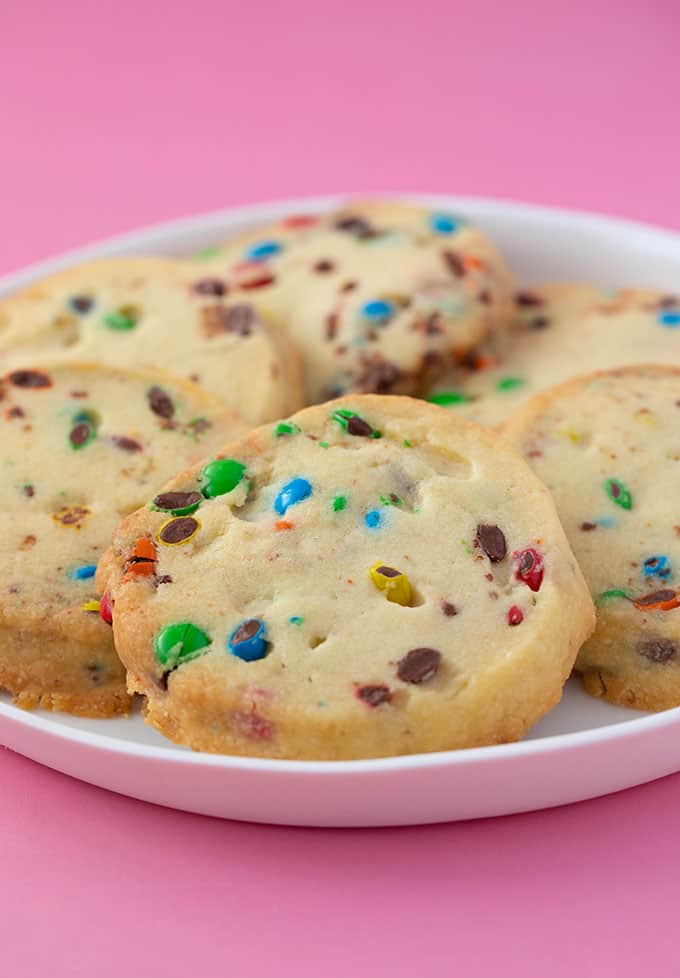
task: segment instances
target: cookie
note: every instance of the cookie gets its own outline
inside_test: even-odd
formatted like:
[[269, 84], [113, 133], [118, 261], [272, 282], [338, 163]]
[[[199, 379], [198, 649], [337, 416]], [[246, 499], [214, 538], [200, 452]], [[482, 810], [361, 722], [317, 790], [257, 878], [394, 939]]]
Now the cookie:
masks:
[[204, 274], [194, 263], [137, 257], [112, 259], [75, 267], [40, 281], [0, 304], [0, 358], [7, 368], [31, 358], [79, 360], [129, 367], [154, 365], [194, 381], [220, 397], [226, 405], [254, 424], [280, 417], [302, 405], [299, 359], [294, 348], [274, 323], [242, 295], [235, 299], [224, 280]]
[[[148, 500], [176, 469], [193, 463], [245, 429], [242, 423], [215, 397], [187, 382], [156, 372], [132, 372], [113, 367], [61, 365], [16, 368], [0, 380], [0, 541], [3, 569], [0, 585], [0, 686], [12, 693], [18, 706], [51, 708], [88, 716], [109, 716], [129, 709], [124, 671], [115, 654], [107, 606], [99, 604], [94, 578], [97, 561], [109, 544], [116, 523]], [[145, 575], [150, 554], [142, 550], [134, 559], [132, 574]], [[155, 579], [159, 589], [167, 584]]]
[[306, 400], [313, 403], [351, 391], [385, 393], [419, 393], [429, 380], [480, 342], [489, 332], [507, 324], [512, 307], [513, 278], [496, 248], [483, 233], [456, 215], [391, 201], [356, 202], [329, 214], [292, 217], [234, 240], [208, 261], [218, 275], [225, 275], [237, 294], [254, 295], [281, 320], [302, 355]]
[[[173, 522], [151, 505], [130, 516], [117, 531], [113, 547], [101, 564], [98, 584], [112, 602], [116, 645], [128, 670], [129, 688], [146, 696], [146, 718], [171, 739], [207, 751], [284, 758], [363, 758], [514, 741], [558, 701], [577, 652], [595, 621], [592, 604], [547, 492], [527, 467], [497, 436], [410, 398], [357, 395], [305, 410], [285, 422], [261, 428], [168, 483], [163, 493], [179, 500], [201, 498], [197, 509]], [[129, 575], [136, 548], [154, 546], [156, 578]], [[169, 576], [173, 583], [158, 589], [154, 580]]]
[[651, 290], [623, 290], [612, 295], [588, 285], [547, 285], [518, 293], [516, 299], [517, 313], [514, 327], [469, 358], [465, 368], [452, 371], [434, 386], [428, 397], [433, 403], [449, 407], [461, 416], [489, 426], [497, 426], [536, 394], [568, 379], [594, 370], [616, 368], [639, 363], [680, 362], [680, 297]]
[[504, 433], [523, 454], [553, 494], [561, 520], [597, 605], [597, 628], [575, 662], [588, 692], [618, 704], [652, 711], [680, 705], [680, 519], [677, 506], [678, 468], [680, 461], [680, 368], [640, 366], [578, 378], [534, 399], [507, 423]]

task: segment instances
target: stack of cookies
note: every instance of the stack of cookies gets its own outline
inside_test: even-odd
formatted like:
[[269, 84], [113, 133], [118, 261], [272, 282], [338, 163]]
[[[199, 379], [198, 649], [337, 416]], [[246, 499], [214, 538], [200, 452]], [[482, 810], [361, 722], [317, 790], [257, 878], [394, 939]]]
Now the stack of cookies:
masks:
[[186, 259], [132, 258], [90, 263], [43, 280], [0, 304], [0, 469], [4, 502], [0, 514], [6, 569], [0, 589], [0, 684], [20, 706], [49, 708], [96, 718], [128, 713], [139, 693], [147, 720], [173, 741], [210, 752], [297, 759], [350, 759], [478, 746], [517, 740], [557, 702], [574, 667], [591, 694], [644, 710], [680, 705], [680, 530], [671, 495], [680, 454], [680, 301], [665, 294], [630, 290], [605, 295], [589, 284], [520, 290], [494, 243], [458, 216], [391, 201], [353, 203], [332, 213], [293, 216]]

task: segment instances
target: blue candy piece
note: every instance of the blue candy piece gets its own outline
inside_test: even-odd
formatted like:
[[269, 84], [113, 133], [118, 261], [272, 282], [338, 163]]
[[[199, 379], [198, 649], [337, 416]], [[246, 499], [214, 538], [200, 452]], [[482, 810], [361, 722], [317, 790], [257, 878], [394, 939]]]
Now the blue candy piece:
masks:
[[658, 577], [664, 579], [670, 577], [672, 568], [669, 559], [664, 555], [655, 555], [645, 560], [643, 566], [644, 575], [647, 577]]
[[674, 328], [676, 327], [680, 327], [680, 311], [665, 310], [658, 314], [658, 321], [662, 326]]
[[617, 521], [614, 517], [604, 516], [596, 519], [595, 522], [600, 526], [604, 528], [611, 528], [617, 525]]
[[312, 484], [306, 479], [299, 477], [290, 481], [281, 489], [274, 502], [274, 508], [279, 515], [283, 516], [291, 505], [295, 505], [299, 503], [310, 496], [312, 492]]
[[439, 234], [448, 235], [455, 233], [459, 226], [459, 222], [451, 215], [443, 212], [438, 212], [430, 215], [429, 222], [432, 230]]
[[277, 254], [282, 250], [282, 245], [274, 240], [266, 240], [255, 243], [246, 249], [245, 256], [246, 260], [255, 261], [260, 261], [272, 257]]
[[362, 306], [361, 311], [362, 317], [375, 324], [382, 324], [386, 323], [392, 318], [396, 311], [394, 306], [390, 301], [377, 299], [368, 301]]
[[95, 576], [97, 565], [84, 565], [73, 570], [70, 575], [73, 580], [85, 580], [93, 578]]
[[229, 651], [234, 655], [245, 661], [254, 661], [264, 658], [267, 653], [266, 626], [261, 619], [254, 618], [246, 620], [237, 626], [230, 635], [228, 642]]
[[374, 510], [367, 513], [364, 518], [365, 525], [369, 528], [376, 528], [382, 525], [383, 518], [382, 513], [378, 510]]

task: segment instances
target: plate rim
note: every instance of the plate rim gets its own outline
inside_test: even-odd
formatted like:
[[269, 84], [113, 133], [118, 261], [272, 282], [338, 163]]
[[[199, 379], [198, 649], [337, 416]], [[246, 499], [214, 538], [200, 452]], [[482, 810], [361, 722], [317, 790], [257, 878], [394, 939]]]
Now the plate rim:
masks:
[[[608, 741], [624, 741], [675, 726], [680, 719], [680, 707], [597, 727], [511, 743], [433, 752], [353, 760], [293, 760], [191, 752], [168, 741], [168, 746], [151, 745], [68, 726], [45, 713], [27, 711], [0, 700], [0, 718], [68, 743], [154, 761], [229, 770], [304, 775], [368, 774], [399, 770], [488, 764], [543, 754], [551, 754]], [[123, 248], [148, 248], [152, 242], [179, 235], [220, 230], [239, 223], [271, 219], [287, 213], [310, 210], [325, 211], [345, 200], [402, 198], [432, 206], [510, 216], [518, 211], [539, 222], [558, 220], [573, 227], [631, 233], [646, 238], [649, 245], [662, 244], [680, 249], [680, 231], [650, 223], [593, 211], [533, 203], [507, 198], [412, 191], [382, 191], [274, 198], [207, 211], [149, 224], [63, 251], [0, 276], [0, 297], [77, 262], [95, 260]]]
[[0, 275], [0, 295], [36, 278], [78, 262], [97, 259], [99, 253], [135, 245], [140, 241], [200, 230], [218, 229], [222, 226], [260, 218], [267, 219], [284, 213], [311, 210], [325, 211], [343, 201], [354, 199], [407, 199], [415, 203], [438, 204], [454, 209], [472, 207], [479, 211], [491, 213], [504, 212], [507, 216], [517, 209], [537, 220], [559, 219], [577, 227], [592, 223], [614, 230], [628, 230], [649, 238], [651, 243], [660, 237], [667, 238], [669, 243], [680, 247], [680, 230], [603, 212], [526, 202], [512, 198], [409, 191], [387, 191], [365, 192], [349, 191], [322, 195], [273, 198], [185, 215], [153, 223], [94, 240], [89, 243], [52, 254], [44, 258]]
[[285, 774], [375, 774], [379, 772], [429, 767], [462, 766], [523, 758], [538, 754], [552, 754], [605, 742], [622, 741], [673, 727], [680, 721], [680, 707], [584, 730], [503, 744], [383, 757], [352, 760], [296, 760], [215, 754], [188, 750], [168, 741], [168, 746], [151, 745], [67, 726], [43, 712], [25, 711], [11, 704], [0, 702], [0, 717], [63, 741], [137, 758], [142, 757], [162, 762], [196, 765], [227, 770], [233, 769]]

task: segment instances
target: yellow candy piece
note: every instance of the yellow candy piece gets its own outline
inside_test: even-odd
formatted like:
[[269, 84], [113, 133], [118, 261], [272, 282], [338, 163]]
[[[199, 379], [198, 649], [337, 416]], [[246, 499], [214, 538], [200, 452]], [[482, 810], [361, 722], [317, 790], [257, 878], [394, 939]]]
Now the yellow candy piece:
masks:
[[575, 444], [579, 444], [586, 436], [572, 428], [561, 428], [556, 430], [556, 434], [561, 437], [566, 438]]
[[88, 601], [81, 605], [81, 610], [88, 612], [99, 612], [100, 608], [100, 601], [95, 599]]
[[653, 427], [657, 424], [657, 420], [654, 414], [649, 409], [643, 408], [634, 413], [635, 420], [648, 426]]
[[387, 600], [405, 606], [410, 606], [412, 591], [408, 577], [403, 573], [393, 568], [378, 562], [370, 568], [369, 573], [370, 578], [378, 589], [385, 592]]

